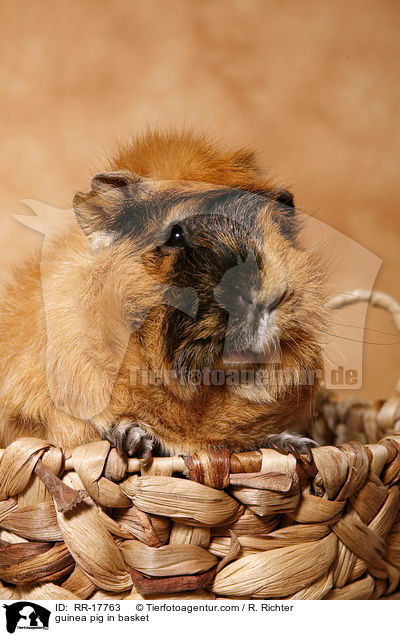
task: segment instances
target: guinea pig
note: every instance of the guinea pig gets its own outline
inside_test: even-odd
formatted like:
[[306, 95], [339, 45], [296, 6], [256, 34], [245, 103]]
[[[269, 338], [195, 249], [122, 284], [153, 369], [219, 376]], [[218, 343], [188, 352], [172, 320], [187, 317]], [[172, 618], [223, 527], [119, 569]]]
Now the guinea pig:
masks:
[[93, 176], [89, 193], [76, 193], [73, 203], [75, 218], [47, 241], [46, 250], [17, 267], [12, 282], [2, 295], [0, 319], [0, 403], [2, 411], [1, 442], [4, 446], [20, 436], [39, 436], [68, 449], [101, 438], [109, 439], [119, 451], [149, 459], [155, 443], [161, 453], [193, 453], [205, 449], [225, 447], [235, 452], [269, 446], [285, 452], [308, 453], [313, 441], [291, 431], [306, 431], [313, 412], [323, 366], [320, 336], [326, 316], [325, 269], [317, 249], [304, 249], [299, 238], [299, 222], [292, 195], [264, 176], [253, 154], [245, 150], [229, 151], [192, 132], [148, 132], [118, 151], [105, 170]]

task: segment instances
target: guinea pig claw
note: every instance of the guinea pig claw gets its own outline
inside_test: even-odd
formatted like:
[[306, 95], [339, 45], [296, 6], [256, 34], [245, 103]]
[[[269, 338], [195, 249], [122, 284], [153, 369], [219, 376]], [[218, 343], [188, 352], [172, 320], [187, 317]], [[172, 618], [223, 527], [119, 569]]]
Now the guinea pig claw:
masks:
[[298, 460], [304, 457], [310, 464], [313, 460], [311, 449], [314, 447], [318, 446], [317, 442], [309, 438], [296, 433], [283, 432], [279, 434], [272, 434], [267, 437], [265, 444], [265, 448], [270, 448], [284, 454], [290, 453]]
[[288, 450], [293, 454], [296, 459], [298, 459], [300, 458], [300, 454], [298, 448], [292, 444], [288, 444]]
[[280, 453], [285, 455], [289, 454], [289, 450], [285, 448], [281, 447], [277, 444], [271, 441], [267, 443], [267, 447]]
[[142, 461], [143, 467], [146, 468], [146, 469], [150, 467], [153, 461], [152, 449], [150, 448], [146, 450], [143, 456]]
[[119, 422], [106, 431], [103, 436], [106, 439], [113, 445], [120, 454], [126, 453], [130, 457], [135, 456], [143, 460], [143, 464], [149, 466], [152, 461], [152, 455], [153, 441], [141, 427], [137, 426], [135, 422], [124, 419]]

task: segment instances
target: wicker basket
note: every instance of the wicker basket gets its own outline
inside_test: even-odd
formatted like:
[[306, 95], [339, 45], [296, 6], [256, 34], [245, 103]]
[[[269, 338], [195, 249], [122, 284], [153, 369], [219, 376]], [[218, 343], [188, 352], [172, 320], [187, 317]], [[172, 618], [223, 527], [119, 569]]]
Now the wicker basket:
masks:
[[[155, 458], [149, 470], [137, 458], [126, 461], [104, 440], [76, 448], [69, 458], [48, 442], [33, 438], [19, 439], [0, 453], [0, 597], [5, 600], [174, 598], [179, 599], [249, 598], [290, 599], [349, 599], [396, 598], [400, 572], [400, 387], [385, 403], [351, 399], [339, 402], [330, 394], [321, 394], [313, 434], [317, 441], [326, 444], [312, 450], [312, 461], [266, 450], [231, 455], [225, 450], [200, 453], [196, 456]], [[363, 299], [390, 310], [396, 326], [400, 328], [400, 306], [384, 294], [357, 294], [334, 300], [337, 306]]]

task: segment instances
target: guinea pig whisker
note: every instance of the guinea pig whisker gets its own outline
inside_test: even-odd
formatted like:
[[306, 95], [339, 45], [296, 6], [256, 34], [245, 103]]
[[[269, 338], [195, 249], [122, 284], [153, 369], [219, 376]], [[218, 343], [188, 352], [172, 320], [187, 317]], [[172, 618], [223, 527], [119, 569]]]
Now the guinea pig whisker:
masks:
[[360, 325], [353, 325], [345, 323], [343, 323], [335, 321], [331, 321], [331, 324], [338, 326], [341, 326], [356, 329], [361, 329], [365, 331], [368, 331], [385, 335], [389, 336], [398, 337], [398, 333], [393, 333], [368, 327], [364, 327]]
[[316, 328], [316, 331], [325, 335], [333, 336], [333, 337], [352, 342], [354, 342], [371, 345], [383, 345], [381, 346], [389, 345], [400, 344], [400, 340], [390, 343], [377, 342], [367, 341], [362, 339], [358, 339], [344, 336], [339, 334], [331, 333], [333, 332], [326, 331]]

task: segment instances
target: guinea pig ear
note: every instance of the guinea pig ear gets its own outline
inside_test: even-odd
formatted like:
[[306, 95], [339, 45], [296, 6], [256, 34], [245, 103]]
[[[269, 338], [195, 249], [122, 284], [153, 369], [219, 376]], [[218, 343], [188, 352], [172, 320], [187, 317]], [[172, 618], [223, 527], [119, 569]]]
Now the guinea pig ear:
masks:
[[294, 203], [294, 197], [292, 193], [285, 189], [281, 189], [276, 194], [274, 198], [278, 205], [279, 209], [276, 214], [276, 219], [280, 227], [281, 233], [290, 240], [294, 240], [299, 230], [299, 222]]
[[141, 180], [139, 176], [127, 170], [117, 170], [119, 171], [96, 173], [91, 180], [91, 189], [95, 192], [103, 192], [115, 188], [123, 188], [137, 183]]
[[137, 175], [127, 170], [98, 173], [94, 175], [91, 181], [91, 190], [87, 193], [78, 192], [73, 198], [73, 205], [76, 218], [81, 228], [91, 241], [94, 251], [98, 251], [102, 247], [109, 245], [113, 239], [111, 228], [112, 222], [128, 198], [134, 196], [138, 183], [142, 180]]
[[282, 189], [277, 193], [276, 200], [283, 205], [293, 209], [293, 215], [295, 212], [294, 199], [294, 195], [289, 191], [285, 189]]

